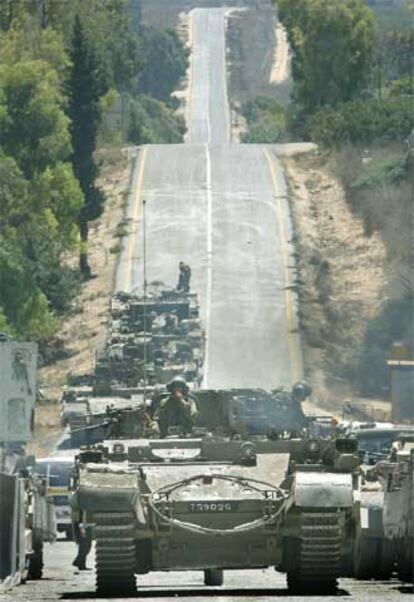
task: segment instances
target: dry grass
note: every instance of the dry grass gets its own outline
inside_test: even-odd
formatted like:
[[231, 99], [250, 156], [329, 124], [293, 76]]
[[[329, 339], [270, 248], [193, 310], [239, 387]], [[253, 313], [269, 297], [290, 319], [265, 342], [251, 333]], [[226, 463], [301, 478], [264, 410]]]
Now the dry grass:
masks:
[[[99, 184], [105, 192], [107, 199], [103, 215], [90, 225], [89, 259], [94, 277], [82, 286], [81, 294], [76, 299], [71, 314], [63, 320], [58, 336], [63, 343], [67, 357], [40, 369], [39, 374], [39, 383], [45, 397], [49, 400], [56, 402], [66, 381], [67, 373], [80, 374], [93, 369], [95, 354], [104, 341], [109, 313], [109, 301], [113, 286], [113, 278], [118, 254], [109, 252], [119, 241], [119, 225], [122, 221], [125, 196], [129, 183], [130, 167], [127, 155], [119, 149], [102, 149], [96, 154], [101, 168]], [[56, 413], [48, 403], [45, 409], [41, 409], [38, 416], [37, 424], [41, 426], [51, 426], [56, 420]], [[77, 259], [74, 255], [69, 261], [76, 263]]]
[[367, 322], [379, 312], [386, 280], [384, 267], [386, 252], [381, 238], [375, 234], [369, 238], [365, 235], [363, 222], [352, 213], [346, 201], [344, 190], [324, 160], [315, 154], [284, 158], [289, 181], [292, 213], [298, 257], [298, 287], [300, 299], [300, 321], [304, 344], [305, 370], [314, 390], [314, 397], [331, 409], [339, 408], [344, 399], [355, 397], [353, 376], [345, 377], [343, 368], [355, 354], [363, 337]]

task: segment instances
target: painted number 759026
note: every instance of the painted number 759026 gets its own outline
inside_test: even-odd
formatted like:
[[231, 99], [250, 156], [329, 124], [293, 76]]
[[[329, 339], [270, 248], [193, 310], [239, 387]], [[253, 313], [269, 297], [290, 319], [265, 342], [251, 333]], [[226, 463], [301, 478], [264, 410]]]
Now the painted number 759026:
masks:
[[229, 502], [193, 502], [189, 504], [189, 512], [230, 512], [234, 510], [233, 504]]

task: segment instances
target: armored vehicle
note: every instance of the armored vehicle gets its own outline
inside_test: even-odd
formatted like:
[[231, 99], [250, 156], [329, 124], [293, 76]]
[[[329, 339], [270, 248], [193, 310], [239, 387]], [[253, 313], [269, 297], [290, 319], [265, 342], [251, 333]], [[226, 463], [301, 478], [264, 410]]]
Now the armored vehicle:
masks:
[[[295, 387], [292, 392], [282, 389], [269, 392], [262, 389], [233, 389], [225, 390], [201, 389], [190, 393], [199, 410], [196, 427], [201, 431], [230, 436], [236, 435], [244, 439], [251, 436], [263, 436], [272, 439], [292, 437], [304, 434], [309, 422], [303, 411], [300, 403], [294, 395]], [[70, 421], [70, 438], [63, 441], [61, 447], [70, 448], [78, 448], [83, 445], [94, 444], [109, 438], [126, 438], [140, 436], [151, 436], [151, 432], [146, 428], [158, 404], [168, 392], [165, 386], [147, 390], [147, 395], [151, 395], [151, 405], [147, 407], [142, 394], [132, 395], [128, 398], [118, 397], [93, 397], [84, 401], [82, 411]]]
[[397, 568], [399, 577], [405, 581], [413, 581], [414, 561], [414, 435], [406, 435], [394, 444], [392, 452], [388, 460], [378, 463], [376, 470], [384, 489], [384, 501], [383, 524], [385, 538], [396, 545], [397, 555]]
[[205, 585], [222, 585], [224, 569], [273, 567], [286, 573], [290, 591], [305, 592], [334, 589], [338, 577], [350, 574], [353, 538], [357, 522], [358, 507], [353, 498], [358, 480], [357, 472], [358, 460], [355, 441], [338, 439], [334, 441], [295, 439], [271, 440], [265, 437], [243, 440], [207, 436], [202, 438], [115, 440], [81, 450], [77, 460], [73, 506], [93, 528], [96, 545], [96, 582], [99, 593], [132, 593], [136, 590], [135, 575], [158, 570], [170, 571], [203, 570]]
[[183, 376], [192, 389], [198, 388], [202, 379], [205, 337], [200, 323], [198, 302], [196, 293], [183, 293], [153, 285], [145, 297], [118, 292], [111, 300], [111, 329], [105, 345], [97, 354], [93, 375], [83, 375], [77, 380], [72, 376], [71, 381], [64, 390], [61, 401], [61, 426], [83, 424], [84, 416], [91, 413], [90, 407], [94, 398], [108, 397], [108, 405], [117, 406], [114, 397], [130, 398], [135, 395], [150, 391], [155, 384], [165, 384], [178, 375]]
[[398, 549], [395, 543], [386, 538], [383, 525], [384, 499], [383, 481], [379, 480], [375, 465], [389, 456], [393, 443], [403, 435], [414, 434], [414, 427], [407, 425], [398, 425], [390, 423], [358, 423], [349, 424], [345, 433], [357, 440], [362, 464], [361, 505], [361, 521], [357, 532], [354, 553], [354, 576], [359, 579], [378, 579], [382, 580], [390, 578], [395, 570]]
[[36, 385], [37, 344], [10, 340], [7, 336], [0, 334], [0, 528], [0, 588], [12, 586], [28, 578], [39, 579], [42, 573], [42, 554], [43, 542], [53, 540], [55, 536], [55, 527], [53, 505], [47, 498], [43, 481], [33, 470], [34, 459], [26, 455], [26, 446], [33, 434]]
[[145, 297], [120, 293], [113, 297], [111, 308], [112, 323], [108, 343], [97, 361], [96, 380], [109, 382], [126, 383], [131, 387], [144, 380], [147, 384], [166, 383], [177, 374], [183, 375], [189, 383], [197, 386], [201, 379], [201, 371], [204, 355], [204, 333], [200, 325], [198, 300], [196, 293], [183, 293], [157, 286], [151, 286]]

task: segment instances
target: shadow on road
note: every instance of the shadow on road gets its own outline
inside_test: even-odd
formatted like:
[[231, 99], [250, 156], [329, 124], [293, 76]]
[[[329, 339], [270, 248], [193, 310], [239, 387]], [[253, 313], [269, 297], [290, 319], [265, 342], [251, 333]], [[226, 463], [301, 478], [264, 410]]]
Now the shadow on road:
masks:
[[[204, 589], [168, 590], [152, 588], [146, 586], [145, 590], [137, 590], [136, 594], [126, 596], [103, 594], [98, 594], [94, 592], [86, 591], [69, 592], [62, 595], [60, 599], [69, 600], [96, 599], [116, 599], [121, 597], [146, 599], [157, 598], [188, 598], [192, 599], [196, 598], [221, 597], [238, 597], [242, 598], [273, 597], [277, 598], [284, 597], [302, 597], [303, 599], [304, 594], [292, 594], [286, 589], [258, 589], [214, 588]], [[306, 597], [341, 597], [350, 596], [350, 592], [339, 588], [334, 592], [327, 593], [319, 592], [306, 593]]]

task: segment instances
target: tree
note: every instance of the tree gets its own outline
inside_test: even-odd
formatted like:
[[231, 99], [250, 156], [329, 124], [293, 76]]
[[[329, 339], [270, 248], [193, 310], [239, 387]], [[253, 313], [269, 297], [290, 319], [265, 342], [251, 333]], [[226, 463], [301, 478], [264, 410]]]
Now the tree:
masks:
[[159, 100], [169, 101], [172, 92], [176, 89], [179, 79], [184, 76], [188, 65], [188, 53], [181, 43], [175, 31], [171, 30], [162, 31], [149, 27], [141, 28], [140, 47], [141, 61], [142, 61], [138, 84], [139, 90], [143, 94], [153, 96]]
[[293, 75], [295, 82], [295, 95], [297, 101], [304, 111], [310, 113], [325, 106], [332, 106], [353, 99], [364, 89], [370, 77], [375, 37], [374, 21], [371, 11], [359, 0], [278, 0], [281, 17], [286, 26], [294, 53], [293, 62]]
[[5, 114], [0, 122], [1, 143], [6, 154], [14, 158], [26, 177], [30, 179], [37, 172], [42, 171], [47, 167], [67, 158], [70, 152], [69, 122], [61, 107], [63, 100], [56, 72], [46, 63], [42, 61], [20, 61], [10, 65], [0, 65], [0, 93], [2, 97]]
[[90, 269], [87, 256], [88, 222], [95, 219], [102, 213], [104, 200], [103, 194], [95, 185], [98, 172], [93, 155], [96, 145], [97, 130], [100, 120], [100, 99], [108, 90], [108, 84], [103, 74], [93, 49], [86, 39], [80, 18], [78, 14], [75, 19], [71, 52], [72, 66], [67, 88], [69, 100], [68, 113], [71, 120], [71, 134], [73, 151], [72, 162], [75, 174], [80, 184], [85, 200], [79, 216], [79, 230], [81, 239], [80, 266], [82, 274], [86, 277], [90, 277]]

